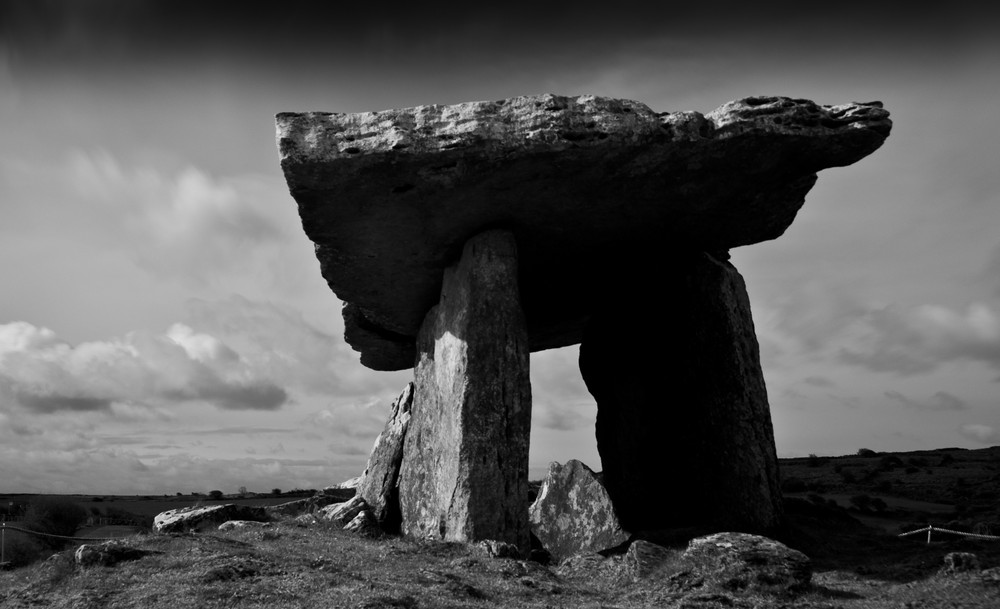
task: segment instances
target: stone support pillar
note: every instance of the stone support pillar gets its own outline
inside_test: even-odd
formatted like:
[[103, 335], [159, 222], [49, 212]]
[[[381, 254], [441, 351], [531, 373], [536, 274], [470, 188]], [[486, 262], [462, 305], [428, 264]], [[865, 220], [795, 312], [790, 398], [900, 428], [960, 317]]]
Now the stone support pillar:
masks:
[[528, 336], [519, 298], [517, 248], [512, 234], [494, 229], [480, 234], [466, 242], [460, 261], [445, 271], [439, 303], [428, 312], [418, 336], [415, 369], [415, 392], [409, 429], [406, 436], [399, 489], [403, 534], [457, 541], [494, 539], [515, 544], [526, 554], [529, 548], [527, 473], [531, 407]]
[[633, 533], [645, 530], [703, 526], [749, 532], [764, 532], [778, 525], [782, 515], [776, 453], [767, 397], [745, 283], [735, 268], [726, 261], [701, 252], [673, 253], [631, 273], [623, 273], [615, 289], [586, 329], [580, 351], [580, 366], [585, 382], [599, 404], [596, 431], [605, 484], [625, 529]]

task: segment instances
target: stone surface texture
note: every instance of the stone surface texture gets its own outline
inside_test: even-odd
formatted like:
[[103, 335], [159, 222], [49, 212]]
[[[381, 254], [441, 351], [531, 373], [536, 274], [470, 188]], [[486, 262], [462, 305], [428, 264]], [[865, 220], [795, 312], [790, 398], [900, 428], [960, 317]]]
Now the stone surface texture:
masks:
[[976, 554], [968, 552], [951, 552], [945, 555], [944, 560], [945, 565], [941, 570], [941, 574], [952, 574], [972, 571], [977, 572], [981, 570], [980, 562]]
[[604, 97], [540, 95], [446, 106], [436, 105], [352, 114], [317, 112], [277, 114], [277, 142], [285, 177], [328, 284], [343, 302], [347, 338], [366, 366], [383, 371], [413, 367], [417, 335], [428, 310], [437, 303], [444, 269], [454, 263], [468, 238], [490, 227], [510, 229], [519, 243], [521, 297], [532, 351], [578, 343], [591, 312], [592, 293], [637, 256], [636, 251], [679, 242], [711, 252], [776, 238], [790, 225], [821, 169], [852, 164], [877, 149], [891, 130], [888, 114], [878, 102], [826, 106], [788, 97], [753, 97], [730, 102], [712, 112], [655, 112], [639, 102]]
[[231, 504], [223, 504], [199, 507], [189, 507], [166, 511], [159, 514], [154, 518], [153, 530], [161, 533], [182, 532], [199, 530], [214, 529], [219, 525], [230, 520], [242, 520], [265, 521], [269, 519], [263, 507], [250, 506]]
[[362, 511], [368, 509], [368, 505], [361, 496], [356, 496], [346, 502], [337, 504], [329, 505], [320, 509], [317, 514], [320, 519], [332, 522], [340, 526], [345, 526], [349, 523]]
[[81, 566], [99, 566], [108, 567], [113, 566], [121, 562], [141, 559], [152, 552], [131, 547], [120, 541], [111, 541], [100, 544], [85, 544], [78, 547], [74, 554], [74, 561]]
[[411, 381], [403, 390], [391, 406], [390, 416], [384, 429], [376, 439], [365, 470], [357, 486], [357, 492], [369, 505], [372, 513], [382, 528], [388, 532], [394, 532], [399, 530], [401, 519], [398, 490], [398, 479], [403, 457], [404, 441], [410, 420], [414, 386]]
[[622, 270], [603, 298], [596, 298], [600, 309], [587, 328], [579, 353], [582, 377], [598, 404], [596, 434], [603, 467], [603, 480], [624, 528], [632, 533], [658, 529], [703, 524], [750, 532], [765, 532], [777, 526], [783, 514], [772, 425], [747, 292], [741, 276], [727, 261], [702, 252], [661, 251]]
[[663, 568], [664, 563], [677, 558], [676, 552], [662, 546], [643, 540], [635, 540], [629, 546], [624, 559], [624, 563], [629, 573], [634, 580], [644, 579], [653, 575]]
[[490, 539], [510, 543], [527, 553], [529, 546], [527, 475], [531, 406], [527, 333], [518, 295], [518, 249], [510, 232], [487, 231], [469, 240], [458, 263], [446, 270], [438, 305], [431, 309], [421, 329], [411, 419], [405, 442], [399, 489], [403, 533], [417, 537], [469, 542]]
[[811, 561], [807, 556], [774, 540], [756, 535], [730, 532], [726, 532], [693, 539], [682, 556], [702, 575], [728, 589], [737, 590], [758, 590], [767, 592], [802, 591], [810, 585], [812, 574]]
[[620, 525], [609, 495], [595, 473], [579, 460], [570, 460], [564, 466], [556, 462], [551, 463], [536, 500], [530, 507], [529, 518], [532, 533], [538, 538], [553, 560], [557, 562], [576, 554], [600, 552], [622, 545], [630, 536]]

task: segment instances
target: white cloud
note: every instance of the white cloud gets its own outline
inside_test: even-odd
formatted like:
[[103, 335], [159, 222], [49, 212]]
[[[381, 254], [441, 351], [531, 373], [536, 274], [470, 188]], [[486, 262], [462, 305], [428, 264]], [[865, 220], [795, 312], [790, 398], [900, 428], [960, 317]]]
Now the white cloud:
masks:
[[35, 327], [25, 321], [0, 325], [0, 391], [30, 411], [45, 413], [60, 411], [109, 411], [116, 402], [128, 405], [126, 410], [141, 406], [155, 407], [178, 401], [203, 401], [225, 409], [276, 409], [288, 400], [285, 389], [244, 364], [233, 350], [209, 335], [195, 333], [185, 326], [175, 325], [167, 335], [132, 332], [122, 338], [81, 343], [75, 346], [60, 340], [51, 330]]
[[294, 208], [273, 205], [278, 183], [251, 177], [233, 178], [216, 178], [195, 167], [187, 167], [173, 172], [151, 167], [126, 167], [107, 151], [77, 152], [68, 161], [69, 186], [75, 198], [106, 224], [92, 232], [111, 237], [113, 243], [128, 250], [143, 267], [158, 274], [205, 281], [240, 264], [252, 268], [279, 244], [288, 243]]
[[982, 424], [964, 424], [957, 429], [961, 435], [967, 438], [981, 443], [988, 444], [1000, 442], [1000, 436], [994, 427]]
[[1000, 370], [1000, 320], [989, 304], [971, 303], [964, 312], [957, 312], [943, 306], [925, 305], [910, 308], [890, 307], [869, 311], [859, 328], [859, 332], [852, 345], [842, 348], [840, 358], [843, 362], [866, 367], [875, 371], [910, 375], [928, 372], [947, 362], [965, 360], [978, 361]]
[[968, 407], [965, 401], [947, 392], [941, 391], [936, 392], [929, 400], [918, 400], [912, 399], [901, 393], [896, 391], [887, 391], [883, 394], [888, 398], [901, 404], [911, 409], [921, 411], [949, 411], [966, 410]]

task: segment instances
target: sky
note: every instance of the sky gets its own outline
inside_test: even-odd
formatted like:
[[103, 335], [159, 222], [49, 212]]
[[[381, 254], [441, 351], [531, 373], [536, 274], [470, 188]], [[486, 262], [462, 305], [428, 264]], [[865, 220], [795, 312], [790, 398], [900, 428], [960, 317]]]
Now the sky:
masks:
[[[656, 111], [710, 111], [728, 101], [754, 95], [784, 95], [828, 104], [880, 100], [891, 113], [894, 130], [882, 148], [851, 167], [824, 170], [793, 225], [779, 239], [732, 250], [732, 261], [747, 280], [780, 456], [1000, 445], [1000, 326], [1000, 20], [980, 7], [953, 2], [930, 9], [879, 4], [749, 3], [657, 8], [622, 1], [593, 12], [585, 4], [445, 3], [404, 8], [289, 0], [258, 10], [259, 3], [97, 0], [0, 0], [0, 492], [129, 494], [319, 488], [359, 475], [395, 397], [413, 373], [368, 371], [342, 338], [341, 304], [325, 284], [278, 165], [273, 115], [285, 111], [356, 112], [547, 93], [604, 95], [641, 101]], [[540, 479], [550, 462], [576, 458], [601, 470], [594, 434], [595, 405], [577, 371], [578, 346], [532, 354], [533, 417], [529, 476]]]

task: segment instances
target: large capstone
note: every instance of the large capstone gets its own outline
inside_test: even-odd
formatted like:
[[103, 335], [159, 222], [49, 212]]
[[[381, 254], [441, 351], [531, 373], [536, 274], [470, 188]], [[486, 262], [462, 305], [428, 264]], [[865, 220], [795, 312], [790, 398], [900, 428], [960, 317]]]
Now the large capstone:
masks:
[[513, 544], [526, 554], [529, 548], [527, 481], [531, 402], [527, 332], [518, 294], [518, 248], [512, 235], [505, 231], [488, 231], [469, 240], [457, 264], [445, 271], [439, 303], [429, 311], [419, 334], [412, 416], [405, 439], [399, 489], [403, 533], [417, 537], [461, 541], [495, 540]]
[[604, 469], [604, 482], [624, 528], [632, 532], [705, 524], [750, 532], [767, 531], [777, 526], [781, 517], [781, 498], [772, 425], [747, 293], [742, 277], [728, 261], [700, 252], [669, 251], [652, 254], [621, 273], [585, 333], [580, 352], [580, 367], [587, 387], [597, 400], [597, 442]]
[[785, 97], [753, 97], [731, 102], [705, 115], [695, 112], [655, 112], [639, 102], [601, 97], [541, 95], [449, 106], [436, 105], [352, 114], [316, 112], [277, 114], [277, 137], [283, 171], [330, 288], [343, 300], [347, 342], [361, 352], [361, 363], [379, 371], [413, 367], [417, 334], [429, 309], [437, 303], [444, 269], [454, 264], [469, 237], [498, 226], [513, 232], [519, 247], [521, 297], [532, 351], [579, 343], [588, 318], [595, 313], [593, 296], [636, 258], [637, 251], [666, 243], [684, 243], [709, 252], [776, 238], [790, 225], [821, 169], [851, 164], [879, 148], [892, 126], [880, 102], [827, 106]]

